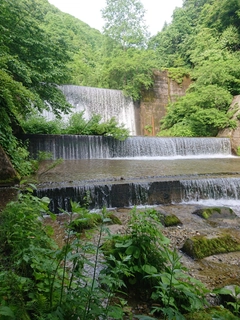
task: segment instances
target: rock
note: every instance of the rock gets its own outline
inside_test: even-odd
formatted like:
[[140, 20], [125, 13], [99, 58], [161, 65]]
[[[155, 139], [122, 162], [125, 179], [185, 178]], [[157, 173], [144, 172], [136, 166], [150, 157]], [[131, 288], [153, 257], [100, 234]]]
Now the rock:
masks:
[[11, 186], [12, 186], [19, 182], [20, 177], [19, 176], [13, 167], [8, 157], [0, 145], [0, 187]]
[[211, 237], [212, 236], [207, 236], [197, 235], [187, 239], [182, 247], [182, 251], [191, 257], [195, 259], [201, 259], [208, 256], [214, 255], [220, 253], [225, 253], [229, 252], [240, 251], [240, 240], [228, 234], [223, 235]]
[[232, 218], [237, 217], [237, 216], [231, 208], [227, 207], [202, 207], [204, 208], [199, 208], [192, 213], [193, 214], [195, 214], [201, 217], [202, 218], [207, 220], [213, 218], [211, 219], [222, 218]]

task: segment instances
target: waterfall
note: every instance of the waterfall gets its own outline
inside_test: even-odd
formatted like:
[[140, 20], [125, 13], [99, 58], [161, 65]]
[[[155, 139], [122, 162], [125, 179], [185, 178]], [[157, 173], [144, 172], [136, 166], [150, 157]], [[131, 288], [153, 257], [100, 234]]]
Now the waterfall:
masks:
[[[84, 111], [84, 118], [88, 120], [95, 114], [100, 114], [104, 122], [114, 117], [118, 121], [119, 125], [124, 124], [125, 128], [129, 129], [130, 133], [132, 136], [136, 135], [135, 110], [133, 100], [129, 97], [125, 97], [122, 91], [117, 90], [89, 87], [69, 85], [64, 85], [59, 87], [62, 91], [66, 97], [66, 99], [73, 107], [72, 112], [75, 113]], [[47, 119], [52, 120], [54, 115], [50, 112], [44, 111], [43, 114]], [[67, 121], [70, 115], [63, 115], [62, 113], [63, 120]]]
[[111, 137], [99, 136], [62, 135], [25, 135], [25, 139], [29, 140], [29, 151], [32, 156], [36, 156], [39, 151], [51, 152], [53, 159], [61, 158], [65, 160], [91, 159], [132, 158], [144, 157], [149, 159], [155, 157], [159, 158], [196, 157], [231, 157], [231, 146], [230, 139], [226, 138], [174, 138], [152, 137], [130, 137], [123, 141], [116, 140]]
[[194, 180], [184, 180], [180, 181], [182, 188], [182, 201], [196, 201], [208, 199], [212, 199], [217, 200], [221, 199], [228, 200], [240, 200], [240, 178], [233, 177], [231, 178], [213, 178]]
[[[189, 203], [211, 205], [215, 200], [214, 204], [219, 206], [223, 205], [236, 206], [240, 199], [240, 178], [209, 178], [211, 179], [187, 180], [153, 181], [133, 182], [127, 182], [120, 184], [109, 183], [105, 184], [100, 184], [96, 182], [95, 184], [87, 184], [79, 186], [60, 187], [43, 189], [38, 189], [35, 194], [39, 197], [47, 196], [51, 199], [50, 208], [52, 212], [58, 213], [62, 210], [70, 211], [71, 207], [70, 200], [84, 205], [87, 197], [90, 209], [99, 209], [105, 207], [109, 208], [120, 207], [127, 207], [143, 205], [162, 205], [174, 203]], [[223, 203], [216, 202], [221, 199]], [[205, 199], [209, 202], [204, 202]]]
[[30, 155], [35, 158], [39, 151], [51, 152], [54, 160], [61, 158], [65, 160], [62, 165], [43, 175], [36, 194], [40, 197], [46, 196], [51, 199], [50, 209], [57, 214], [62, 210], [70, 210], [71, 200], [84, 204], [84, 199], [88, 198], [89, 208], [94, 209], [120, 207], [128, 207], [137, 205], [161, 205], [184, 202], [198, 204], [211, 199], [222, 200], [223, 205], [230, 201], [240, 202], [240, 178], [239, 164], [240, 158], [231, 155], [231, 144], [229, 138], [193, 138], [183, 137], [179, 138], [167, 137], [130, 137], [122, 142], [111, 137], [101, 136], [57, 135], [25, 135], [24, 139], [28, 140]]

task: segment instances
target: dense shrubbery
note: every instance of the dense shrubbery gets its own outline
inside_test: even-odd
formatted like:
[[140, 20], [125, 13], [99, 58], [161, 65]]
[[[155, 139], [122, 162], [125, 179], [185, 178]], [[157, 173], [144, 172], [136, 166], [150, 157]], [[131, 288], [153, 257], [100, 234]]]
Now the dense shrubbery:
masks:
[[114, 117], [105, 122], [100, 121], [102, 120], [101, 115], [94, 114], [90, 120], [86, 120], [84, 117], [84, 111], [78, 113], [72, 114], [67, 123], [60, 120], [47, 121], [44, 117], [40, 116], [34, 116], [25, 121], [22, 122], [22, 126], [26, 133], [33, 134], [64, 134], [87, 135], [102, 135], [111, 136], [122, 141], [128, 137], [129, 133], [128, 129], [124, 128], [124, 125], [119, 125]]
[[[110, 305], [111, 297], [120, 284], [117, 280], [117, 271], [114, 278], [109, 276], [103, 278], [108, 289], [106, 290], [101, 287], [101, 279], [97, 280], [96, 270], [100, 267], [99, 256], [99, 244], [103, 231], [103, 223], [100, 228], [97, 246], [82, 240], [66, 226], [66, 237], [64, 246], [60, 249], [51, 238], [51, 230], [43, 225], [42, 218], [43, 214], [49, 213], [47, 206], [49, 201], [45, 198], [39, 199], [34, 196], [30, 193], [20, 193], [18, 201], [9, 203], [0, 215], [0, 319], [17, 319], [21, 320], [48, 319], [54, 320], [61, 319], [83, 319], [87, 320], [102, 317], [113, 316], [115, 320], [122, 318], [122, 310], [116, 305]], [[71, 223], [72, 214], [68, 217]], [[86, 266], [88, 272], [83, 271]], [[107, 301], [103, 306], [103, 300]]]
[[158, 312], [166, 319], [185, 319], [183, 314], [192, 312], [202, 308], [206, 303], [205, 295], [208, 291], [201, 282], [194, 279], [187, 274], [187, 269], [183, 267], [180, 261], [180, 257], [177, 252], [169, 249], [170, 240], [162, 234], [162, 226], [159, 221], [160, 217], [156, 210], [152, 210], [139, 211], [133, 208], [126, 233], [123, 235], [111, 235], [103, 246], [107, 262], [107, 272], [112, 272], [121, 263], [126, 266], [119, 275], [124, 282], [125, 287], [129, 290], [134, 290], [137, 296], [143, 296], [147, 299], [151, 299], [159, 306], [153, 308], [153, 313]]
[[[140, 291], [148, 300], [154, 303], [153, 314], [165, 319], [190, 319], [184, 314], [191, 314], [195, 311], [203, 309], [206, 305], [205, 295], [208, 291], [202, 283], [189, 276], [187, 271], [182, 265], [177, 252], [169, 249], [169, 240], [162, 235], [158, 213], [154, 210], [132, 210], [126, 234], [120, 235], [111, 235], [105, 225], [110, 222], [109, 215], [103, 208], [97, 223], [92, 224], [98, 231], [98, 237], [94, 236], [94, 244], [89, 240], [81, 240], [80, 234], [73, 231], [73, 214], [77, 213], [80, 223], [87, 219], [95, 219], [85, 208], [72, 203], [72, 213], [67, 213], [65, 244], [59, 248], [52, 238], [52, 229], [43, 224], [43, 215], [47, 213], [53, 216], [48, 209], [49, 198], [38, 199], [32, 193], [35, 186], [31, 185], [20, 193], [17, 201], [9, 203], [0, 214], [0, 318], [8, 320], [40, 320], [79, 319], [83, 320], [100, 319], [124, 319], [124, 306], [127, 302], [124, 298], [120, 298], [126, 287], [130, 290]], [[133, 315], [140, 319], [154, 319], [146, 316]], [[239, 303], [235, 302], [234, 307], [234, 312], [238, 312]], [[101, 258], [104, 251], [106, 262]], [[103, 245], [103, 236], [107, 238]], [[228, 319], [236, 319], [233, 315]], [[81, 226], [79, 233], [84, 230]], [[129, 313], [129, 318], [134, 316]], [[117, 295], [121, 289], [121, 295]]]

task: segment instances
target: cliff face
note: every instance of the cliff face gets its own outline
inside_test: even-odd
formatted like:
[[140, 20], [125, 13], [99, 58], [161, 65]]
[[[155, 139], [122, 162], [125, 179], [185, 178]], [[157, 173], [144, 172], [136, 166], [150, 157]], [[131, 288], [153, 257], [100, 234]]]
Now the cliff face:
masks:
[[140, 124], [141, 130], [140, 135], [148, 135], [155, 136], [160, 128], [160, 121], [166, 113], [166, 107], [168, 103], [176, 101], [177, 97], [185, 95], [186, 91], [189, 86], [191, 82], [190, 78], [184, 77], [182, 82], [180, 85], [175, 81], [170, 78], [167, 71], [155, 71], [154, 76], [154, 84], [152, 88], [144, 92], [142, 101], [140, 103]]
[[16, 184], [19, 180], [18, 176], [11, 163], [1, 146], [0, 147], [0, 187], [9, 186]]
[[227, 137], [231, 139], [231, 143], [232, 149], [233, 154], [237, 154], [239, 153], [238, 149], [240, 146], [240, 120], [238, 120], [238, 119], [240, 115], [240, 95], [238, 95], [234, 97], [229, 110], [236, 110], [236, 111], [232, 118], [233, 119], [237, 121], [237, 125], [236, 129], [226, 128], [220, 131], [218, 135], [218, 137]]

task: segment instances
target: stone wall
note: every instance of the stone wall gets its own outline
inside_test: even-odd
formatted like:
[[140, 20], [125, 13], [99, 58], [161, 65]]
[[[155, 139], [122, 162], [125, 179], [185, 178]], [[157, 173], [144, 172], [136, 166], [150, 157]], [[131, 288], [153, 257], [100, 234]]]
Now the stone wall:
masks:
[[0, 145], [0, 187], [9, 186], [16, 184], [19, 180], [18, 176], [11, 163], [9, 159], [4, 151]]
[[218, 135], [218, 137], [227, 137], [231, 139], [231, 143], [232, 151], [233, 154], [237, 154], [238, 149], [240, 146], [240, 120], [238, 120], [238, 118], [240, 115], [240, 95], [238, 95], [234, 97], [229, 110], [231, 111], [231, 110], [235, 109], [236, 111], [232, 118], [233, 119], [237, 121], [237, 125], [236, 129], [226, 128], [220, 131]]
[[160, 121], [166, 113], [166, 107], [168, 103], [176, 101], [177, 97], [185, 95], [186, 91], [189, 86], [191, 82], [190, 78], [184, 76], [182, 83], [180, 84], [170, 78], [167, 71], [154, 71], [154, 87], [143, 93], [143, 98], [140, 104], [140, 123], [141, 131], [140, 135], [150, 135], [155, 136], [160, 128]]

